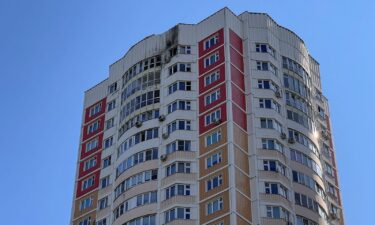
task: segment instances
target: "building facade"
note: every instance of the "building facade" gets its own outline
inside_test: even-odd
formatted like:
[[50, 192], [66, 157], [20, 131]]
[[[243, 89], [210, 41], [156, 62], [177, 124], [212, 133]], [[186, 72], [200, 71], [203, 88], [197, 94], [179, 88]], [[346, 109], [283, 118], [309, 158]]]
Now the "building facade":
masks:
[[344, 222], [327, 99], [322, 95], [319, 65], [309, 53], [303, 41], [291, 31], [278, 25], [266, 14], [245, 12], [237, 16], [226, 7], [197, 24], [179, 24], [162, 34], [149, 36], [134, 45], [125, 56], [110, 66], [109, 77], [85, 93], [84, 107], [71, 220], [72, 225], [157, 225], [161, 224], [182, 225], [244, 225], [248, 224], [275, 225], [343, 225]]

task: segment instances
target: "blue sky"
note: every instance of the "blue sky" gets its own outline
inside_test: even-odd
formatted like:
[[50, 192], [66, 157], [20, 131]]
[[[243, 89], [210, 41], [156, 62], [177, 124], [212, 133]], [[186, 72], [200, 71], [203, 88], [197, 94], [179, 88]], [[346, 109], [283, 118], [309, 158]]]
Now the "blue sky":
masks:
[[109, 1], [89, 0], [74, 1], [32, 0], [0, 0], [0, 92], [2, 99], [0, 140], [2, 144], [0, 170], [2, 199], [0, 209], [2, 215], [1, 224], [64, 225], [69, 223], [80, 129], [84, 91], [107, 77], [109, 65], [124, 55], [130, 46], [146, 36], [155, 33], [161, 33], [178, 23], [196, 23], [225, 6], [238, 14], [244, 11], [265, 12], [272, 16], [278, 23], [296, 32], [307, 44], [311, 54], [320, 62], [324, 93], [329, 99], [347, 224], [371, 225], [373, 220], [375, 176], [373, 172], [375, 153], [374, 145], [365, 144], [375, 139], [374, 126], [375, 106], [373, 57], [375, 50], [373, 39], [375, 31], [374, 1], [282, 1], [278, 0], [256, 1], [147, 1], [143, 0], [133, 1], [117, 0]]

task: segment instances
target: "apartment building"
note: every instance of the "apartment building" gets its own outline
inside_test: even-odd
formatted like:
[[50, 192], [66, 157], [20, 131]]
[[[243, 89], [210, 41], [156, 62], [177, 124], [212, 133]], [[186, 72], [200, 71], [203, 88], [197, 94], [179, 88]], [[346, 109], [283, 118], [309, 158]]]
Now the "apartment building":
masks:
[[331, 132], [328, 102], [322, 93], [319, 64], [309, 53], [302, 39], [290, 30], [279, 25], [268, 14], [244, 12], [238, 16], [225, 7], [197, 24], [179, 24], [162, 34], [148, 36], [131, 47], [124, 57], [110, 65], [108, 78], [85, 92], [84, 106], [71, 220], [71, 225], [162, 225], [248, 225], [344, 225], [344, 221], [333, 141]]

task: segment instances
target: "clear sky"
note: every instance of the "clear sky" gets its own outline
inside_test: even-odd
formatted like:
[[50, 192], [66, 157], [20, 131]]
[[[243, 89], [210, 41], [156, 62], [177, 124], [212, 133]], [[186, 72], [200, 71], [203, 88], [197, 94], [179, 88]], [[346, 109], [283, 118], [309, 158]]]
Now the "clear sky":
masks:
[[375, 82], [374, 65], [375, 1], [282, 1], [278, 0], [256, 1], [224, 1], [218, 0], [202, 1], [153, 1], [139, 0], [135, 1], [117, 0], [110, 1], [96, 0], [0, 0], [0, 94], [2, 101], [0, 114], [1, 118], [0, 140], [1, 145], [0, 182], [1, 203], [0, 207], [1, 225], [65, 225], [69, 223], [71, 210], [84, 91], [107, 77], [109, 65], [124, 55], [130, 46], [146, 36], [155, 33], [162, 33], [178, 23], [196, 23], [225, 6], [238, 14], [244, 11], [265, 12], [272, 16], [278, 23], [294, 31], [306, 42], [310, 52], [320, 63], [324, 93], [329, 98], [345, 213], [347, 225], [373, 225], [375, 173], [375, 144], [365, 145], [374, 139], [375, 93], [374, 86]]

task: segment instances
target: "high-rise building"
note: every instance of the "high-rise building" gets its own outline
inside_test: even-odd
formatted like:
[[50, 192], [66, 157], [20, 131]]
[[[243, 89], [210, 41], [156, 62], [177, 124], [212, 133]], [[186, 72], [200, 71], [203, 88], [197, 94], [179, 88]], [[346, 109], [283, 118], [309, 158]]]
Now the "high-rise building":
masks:
[[225, 7], [197, 24], [179, 24], [162, 34], [148, 36], [130, 48], [126, 55], [110, 66], [108, 78], [85, 92], [84, 106], [71, 221], [72, 225], [160, 225], [164, 224], [177, 225], [249, 225], [344, 225], [343, 215], [327, 99], [322, 95], [319, 64], [309, 53], [302, 39], [291, 31], [279, 25], [267, 14], [245, 12], [237, 16]]

